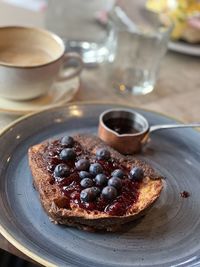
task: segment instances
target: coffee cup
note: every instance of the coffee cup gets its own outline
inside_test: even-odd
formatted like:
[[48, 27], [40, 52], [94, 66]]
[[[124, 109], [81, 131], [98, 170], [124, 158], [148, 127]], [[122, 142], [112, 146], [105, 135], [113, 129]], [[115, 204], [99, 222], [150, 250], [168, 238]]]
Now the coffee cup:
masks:
[[[65, 53], [65, 48], [64, 43], [60, 37], [46, 30], [38, 28], [14, 26], [9, 26], [7, 27], [0, 27], [0, 97], [7, 98], [13, 100], [26, 100], [35, 98], [47, 93], [48, 90], [52, 88], [53, 83], [57, 81], [65, 81], [79, 75], [83, 67], [83, 63], [81, 57], [75, 53]], [[76, 62], [75, 67], [69, 69], [71, 61]]]

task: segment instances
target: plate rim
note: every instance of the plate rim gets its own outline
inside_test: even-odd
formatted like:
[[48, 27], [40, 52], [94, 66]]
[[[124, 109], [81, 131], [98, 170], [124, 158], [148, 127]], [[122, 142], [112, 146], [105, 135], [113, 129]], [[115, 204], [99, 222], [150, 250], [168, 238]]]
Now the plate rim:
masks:
[[28, 249], [14, 238], [0, 223], [0, 234], [8, 241], [17, 249], [27, 256], [31, 259], [35, 261], [37, 263], [41, 264], [42, 266], [53, 267], [58, 267], [58, 266], [52, 263], [48, 260], [46, 260], [43, 258], [39, 256], [35, 253], [34, 253]]
[[[65, 105], [57, 105], [55, 106], [42, 109], [43, 110], [35, 111], [31, 112], [22, 116], [8, 124], [1, 129], [0, 130], [0, 138], [9, 128], [14, 126], [22, 121], [23, 121], [29, 118], [30, 117], [32, 117], [41, 113], [48, 112], [48, 110], [56, 109], [61, 108], [65, 108], [69, 106], [90, 105], [94, 105], [92, 104], [99, 105], [113, 105], [120, 106], [126, 108], [130, 108], [135, 109], [142, 110], [153, 113], [158, 114], [165, 117], [181, 123], [186, 123], [186, 121], [180, 119], [175, 116], [169, 115], [166, 114], [161, 112], [152, 110], [147, 108], [140, 107], [136, 105], [133, 105], [125, 104], [122, 102], [117, 103], [104, 101], [72, 101], [74, 102], [65, 103]], [[1, 108], [0, 110], [1, 112]]]
[[[50, 110], [61, 108], [66, 108], [70, 106], [85, 105], [89, 106], [92, 105], [107, 105], [120, 106], [126, 108], [130, 108], [139, 110], [149, 112], [160, 115], [173, 120], [176, 122], [180, 122], [184, 123], [184, 122], [177, 119], [172, 116], [169, 116], [161, 112], [159, 112], [127, 104], [121, 103], [108, 102], [94, 101], [78, 101], [76, 102], [68, 103], [64, 106], [58, 106], [49, 108], [35, 112], [28, 114], [17, 119], [12, 122], [5, 127], [1, 130], [0, 131], [0, 138], [9, 131], [9, 129], [13, 127], [19, 123], [40, 114], [47, 112]], [[31, 259], [35, 260], [38, 263], [48, 267], [57, 267], [57, 265], [56, 265], [50, 261], [43, 258], [35, 253], [31, 251], [13, 237], [4, 227], [3, 227], [0, 222], [0, 234], [2, 234], [4, 238], [8, 241], [16, 248], [26, 255]], [[195, 129], [194, 130], [198, 132], [200, 131], [196, 129]]]

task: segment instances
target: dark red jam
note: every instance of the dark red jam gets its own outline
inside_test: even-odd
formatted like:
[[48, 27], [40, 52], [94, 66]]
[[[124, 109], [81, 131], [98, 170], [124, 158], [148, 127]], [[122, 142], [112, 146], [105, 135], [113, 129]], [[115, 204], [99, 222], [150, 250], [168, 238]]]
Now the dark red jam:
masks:
[[[106, 160], [98, 160], [95, 155], [91, 155], [81, 147], [81, 146], [78, 142], [74, 142], [73, 149], [76, 154], [76, 160], [66, 160], [68, 161], [61, 160], [59, 155], [63, 148], [65, 148], [60, 142], [60, 140], [56, 140], [51, 142], [46, 149], [44, 156], [46, 164], [46, 167], [52, 178], [51, 184], [55, 183], [60, 187], [64, 197], [64, 201], [60, 204], [64, 208], [70, 208], [70, 204], [76, 204], [81, 208], [88, 211], [88, 212], [92, 211], [95, 213], [99, 212], [104, 212], [114, 216], [121, 216], [125, 215], [128, 209], [137, 201], [138, 197], [138, 190], [140, 186], [140, 182], [129, 179], [129, 175], [130, 171], [126, 166], [122, 164], [117, 160], [113, 158]], [[90, 164], [95, 163], [100, 163], [103, 168], [103, 172], [109, 179], [111, 176], [111, 174], [114, 170], [119, 169], [123, 170], [125, 175], [122, 181], [122, 186], [118, 193], [117, 197], [111, 201], [106, 200], [101, 193], [94, 201], [88, 202], [81, 201], [80, 194], [83, 189], [80, 183], [81, 180], [79, 176], [79, 172], [76, 168], [75, 163], [80, 159], [88, 159], [90, 162]], [[55, 166], [62, 163], [66, 164], [70, 169], [70, 173], [68, 176], [61, 179], [57, 179], [54, 175]], [[102, 187], [98, 186], [100, 190], [102, 190]]]
[[111, 118], [105, 121], [106, 126], [119, 134], [135, 134], [140, 132], [140, 130], [136, 128], [135, 124], [134, 126], [134, 121], [130, 119], [124, 118]]
[[188, 198], [190, 195], [190, 193], [186, 191], [184, 191], [180, 193], [181, 197], [184, 198]]

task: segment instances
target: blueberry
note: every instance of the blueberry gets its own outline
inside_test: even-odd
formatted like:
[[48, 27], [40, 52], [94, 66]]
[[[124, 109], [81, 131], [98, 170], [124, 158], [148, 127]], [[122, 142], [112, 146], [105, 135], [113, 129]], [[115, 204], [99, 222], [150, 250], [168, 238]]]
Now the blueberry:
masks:
[[122, 186], [122, 182], [120, 178], [115, 176], [113, 177], [111, 177], [108, 181], [108, 185], [111, 186], [112, 186], [119, 190], [119, 188], [120, 190]]
[[123, 179], [124, 175], [125, 176], [124, 172], [120, 169], [116, 169], [110, 174], [113, 176], [119, 177], [119, 178]]
[[89, 160], [85, 159], [81, 159], [79, 160], [75, 163], [75, 165], [77, 170], [82, 171], [87, 171], [89, 169], [90, 165], [90, 164]]
[[98, 149], [96, 152], [96, 158], [100, 160], [106, 160], [110, 159], [111, 155], [110, 156], [110, 151], [104, 148], [100, 148], [102, 149]]
[[117, 191], [115, 187], [111, 186], [108, 186], [104, 187], [102, 191], [102, 195], [105, 199], [110, 200], [112, 200], [116, 198], [117, 196]]
[[66, 164], [60, 163], [62, 164], [59, 164], [55, 167], [54, 172], [54, 176], [57, 177], [65, 177], [69, 176], [70, 172], [69, 168]]
[[130, 174], [130, 178], [131, 180], [140, 181], [142, 180], [144, 176], [144, 172], [142, 168], [138, 167], [135, 167], [131, 169]]
[[92, 188], [94, 187], [90, 187], [90, 188], [83, 189], [80, 194], [80, 197], [81, 201], [86, 202], [90, 202], [95, 200], [97, 196], [96, 191]]
[[92, 191], [93, 191], [96, 197], [100, 195], [101, 191], [99, 188], [94, 186], [93, 188], [92, 186]]
[[72, 148], [66, 148], [62, 150], [60, 154], [60, 159], [63, 160], [74, 160], [76, 158], [76, 154]]
[[87, 188], [94, 186], [93, 185], [93, 180], [92, 180], [89, 178], [86, 178], [82, 179], [80, 183], [82, 187]]
[[98, 174], [97, 176], [96, 174], [95, 181], [96, 185], [101, 186], [105, 186], [107, 183], [107, 179], [106, 175], [102, 174]]
[[103, 169], [101, 165], [98, 163], [93, 163], [95, 164], [91, 164], [89, 169], [90, 173], [94, 174], [92, 175], [96, 175], [102, 173], [103, 173]]
[[80, 171], [79, 174], [80, 179], [88, 178], [92, 178], [92, 176], [89, 172], [85, 171]]
[[74, 139], [70, 136], [65, 136], [61, 139], [61, 143], [63, 146], [72, 147], [73, 147], [74, 143]]

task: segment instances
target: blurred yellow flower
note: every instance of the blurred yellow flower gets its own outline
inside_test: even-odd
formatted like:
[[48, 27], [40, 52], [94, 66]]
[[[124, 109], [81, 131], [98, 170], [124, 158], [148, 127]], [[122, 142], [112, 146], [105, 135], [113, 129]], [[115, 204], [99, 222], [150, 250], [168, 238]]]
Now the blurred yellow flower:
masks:
[[174, 29], [172, 32], [172, 38], [175, 39], [179, 39], [182, 35], [182, 34], [185, 29], [186, 28], [188, 19], [195, 16], [200, 16], [200, 1], [198, 0], [148, 0], [146, 3], [147, 10], [148, 9], [152, 11], [163, 15], [167, 16], [173, 21], [174, 25]]

